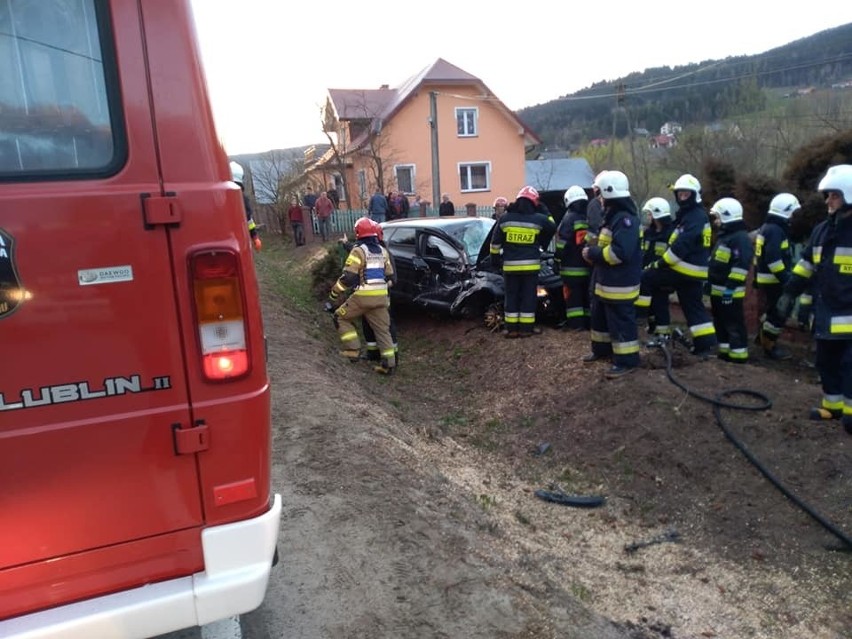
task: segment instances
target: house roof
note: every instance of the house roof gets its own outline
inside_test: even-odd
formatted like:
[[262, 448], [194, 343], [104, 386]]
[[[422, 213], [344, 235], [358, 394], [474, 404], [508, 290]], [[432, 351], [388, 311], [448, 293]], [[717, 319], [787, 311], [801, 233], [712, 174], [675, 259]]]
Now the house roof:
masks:
[[[388, 120], [422, 87], [433, 85], [478, 85], [484, 97], [493, 100], [503, 112], [520, 127], [527, 139], [533, 144], [541, 143], [539, 137], [496, 97], [480, 79], [439, 57], [435, 62], [403, 82], [399, 87], [394, 89], [384, 86], [378, 89], [362, 90], [328, 89], [332, 106], [339, 120]], [[353, 150], [366, 140], [368, 135], [364, 134], [357, 140], [352, 141]]]
[[585, 158], [564, 158], [560, 159], [531, 160], [525, 162], [525, 183], [534, 187], [540, 192], [553, 191], [563, 191], [573, 185], [577, 185], [586, 188], [591, 188], [594, 178], [594, 172]]

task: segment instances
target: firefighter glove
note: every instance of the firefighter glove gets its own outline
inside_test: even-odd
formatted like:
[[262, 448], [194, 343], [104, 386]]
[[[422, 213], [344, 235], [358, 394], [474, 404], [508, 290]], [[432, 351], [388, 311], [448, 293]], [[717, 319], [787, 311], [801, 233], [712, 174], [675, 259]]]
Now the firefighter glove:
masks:
[[334, 312], [336, 308], [334, 304], [330, 301], [326, 301], [323, 306], [324, 311], [329, 313], [333, 313]]

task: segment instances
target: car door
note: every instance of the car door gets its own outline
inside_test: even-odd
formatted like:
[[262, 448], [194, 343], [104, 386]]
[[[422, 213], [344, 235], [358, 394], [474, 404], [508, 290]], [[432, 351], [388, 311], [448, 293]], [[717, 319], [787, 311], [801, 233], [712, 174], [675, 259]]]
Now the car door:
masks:
[[443, 306], [451, 303], [465, 285], [469, 272], [468, 263], [463, 244], [446, 234], [433, 229], [422, 229], [417, 231], [417, 256], [419, 260], [415, 282], [415, 299], [421, 303], [433, 302], [437, 306]]

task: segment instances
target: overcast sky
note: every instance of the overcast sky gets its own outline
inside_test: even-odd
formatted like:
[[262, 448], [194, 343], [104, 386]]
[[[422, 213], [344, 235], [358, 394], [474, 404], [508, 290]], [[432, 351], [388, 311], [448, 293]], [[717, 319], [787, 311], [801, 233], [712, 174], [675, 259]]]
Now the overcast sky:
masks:
[[807, 2], [768, 2], [720, 0], [709, 2], [611, 0], [602, 2], [461, 0], [378, 0], [305, 2], [301, 0], [192, 0], [218, 130], [230, 155], [325, 142], [320, 126], [320, 109], [328, 88], [371, 89], [387, 84], [394, 88], [440, 58], [479, 78], [512, 110], [546, 102], [605, 80], [611, 80], [652, 67], [681, 65], [733, 56], [759, 53], [852, 21], [852, 3], [847, 0], [811, 0]]

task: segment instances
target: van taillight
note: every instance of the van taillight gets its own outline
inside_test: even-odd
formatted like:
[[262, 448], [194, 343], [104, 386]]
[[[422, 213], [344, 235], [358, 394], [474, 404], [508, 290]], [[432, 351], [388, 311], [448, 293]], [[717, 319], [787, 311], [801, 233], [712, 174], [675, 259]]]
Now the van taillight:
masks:
[[202, 356], [202, 366], [204, 374], [210, 380], [224, 380], [244, 375], [249, 369], [249, 360], [238, 255], [228, 251], [212, 251], [192, 255], [191, 262], [195, 306]]

